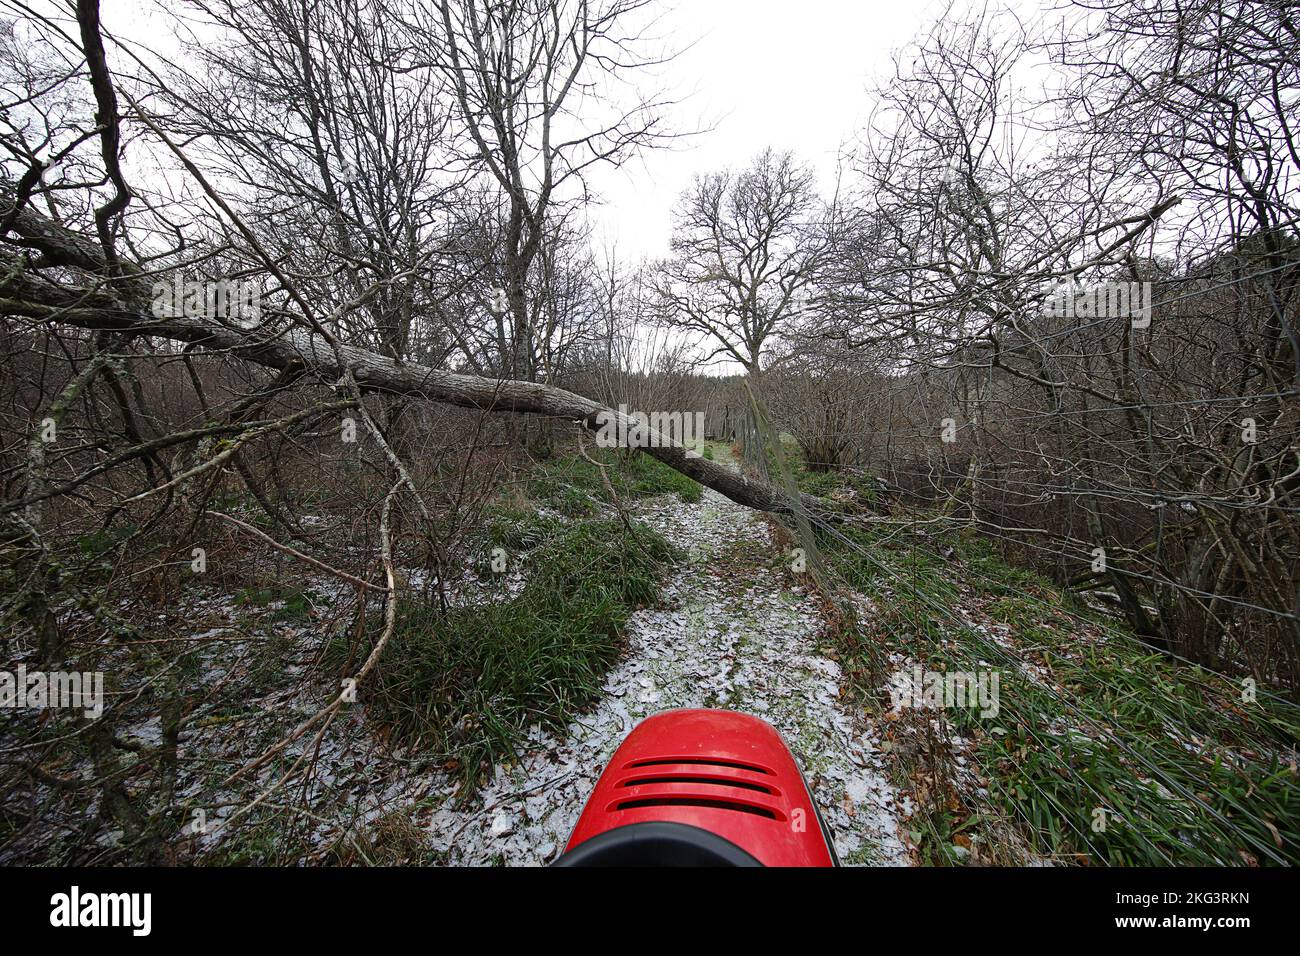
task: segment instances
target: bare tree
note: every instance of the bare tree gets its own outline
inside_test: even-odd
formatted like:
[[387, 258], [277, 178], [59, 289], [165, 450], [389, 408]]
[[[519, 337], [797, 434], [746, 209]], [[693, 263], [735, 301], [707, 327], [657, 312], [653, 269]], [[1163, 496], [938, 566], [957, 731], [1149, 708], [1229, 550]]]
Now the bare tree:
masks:
[[[1295, 27], [1274, 4], [1163, 4], [1157, 0], [1095, 10], [1083, 4], [1051, 43], [997, 12], [947, 16], [900, 58], [897, 76], [880, 91], [871, 134], [854, 155], [858, 183], [837, 224], [836, 249], [820, 281], [820, 328], [829, 339], [886, 356], [895, 373], [878, 381], [879, 433], [863, 433], [849, 457], [892, 478], [914, 501], [1004, 537], [1075, 585], [1109, 594], [1143, 638], [1173, 653], [1291, 683], [1294, 678], [1296, 549], [1289, 506], [1295, 373], [1294, 104], [1258, 91], [1293, 87], [1295, 63], [1284, 51]], [[1055, 55], [1065, 78], [1046, 95], [1030, 96], [1017, 81], [1023, 63]], [[1101, 292], [1130, 283], [1145, 290], [1146, 311], [1097, 307]], [[1255, 638], [1241, 640], [1247, 618]]]
[[175, 65], [157, 79], [154, 100], [174, 103], [164, 127], [187, 143], [186, 153], [240, 198], [233, 205], [294, 282], [324, 309], [337, 310], [339, 331], [347, 340], [403, 359], [413, 356], [440, 364], [452, 344], [435, 322], [441, 300], [469, 279], [450, 267], [460, 257], [448, 224], [465, 179], [449, 96], [440, 71], [414, 63], [420, 39], [401, 21], [399, 4], [332, 0], [307, 6], [276, 0], [238, 3], [191, 0], [208, 40], [193, 39], [202, 74], [193, 77]]
[[500, 239], [506, 309], [510, 317], [508, 376], [534, 381], [540, 371], [532, 345], [540, 302], [530, 293], [533, 266], [551, 230], [550, 211], [584, 195], [586, 171], [598, 164], [619, 165], [642, 149], [663, 143], [669, 137], [664, 120], [665, 99], [620, 89], [630, 101], [612, 98], [604, 85], [613, 80], [631, 83], [659, 58], [644, 53], [636, 30], [645, 26], [643, 14], [649, 0], [544, 0], [482, 5], [441, 0], [434, 23], [420, 20], [454, 91], [461, 121], [475, 150], [476, 159], [500, 187], [507, 210]]
[[710, 349], [707, 360], [721, 355], [741, 365], [751, 377], [760, 373], [767, 350], [802, 314], [826, 246], [812, 171], [797, 162], [792, 154], [765, 150], [744, 171], [716, 173], [699, 177], [679, 201], [672, 244], [673, 256], [661, 266], [654, 285], [659, 298], [658, 317], [664, 324], [701, 335]]

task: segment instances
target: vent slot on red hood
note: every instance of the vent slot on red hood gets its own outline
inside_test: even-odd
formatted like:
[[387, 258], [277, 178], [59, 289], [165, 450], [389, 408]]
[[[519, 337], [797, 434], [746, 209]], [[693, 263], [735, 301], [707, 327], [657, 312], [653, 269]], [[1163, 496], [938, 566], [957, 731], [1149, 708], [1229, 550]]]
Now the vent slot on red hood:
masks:
[[740, 802], [723, 799], [714, 799], [686, 796], [663, 796], [631, 799], [619, 802], [614, 809], [619, 810], [627, 810], [656, 807], [692, 807], [714, 809], [752, 814], [775, 820], [779, 819], [777, 813], [770, 809]]
[[697, 765], [725, 767], [769, 775], [773, 775], [772, 771], [759, 766], [738, 761], [725, 759], [687, 757], [689, 758], [660, 758], [635, 761], [626, 765], [625, 769], [667, 765]]
[[749, 790], [775, 796], [776, 791], [769, 786], [742, 780], [720, 777], [672, 775], [624, 779], [617, 785], [622, 788], [663, 784], [704, 784]]

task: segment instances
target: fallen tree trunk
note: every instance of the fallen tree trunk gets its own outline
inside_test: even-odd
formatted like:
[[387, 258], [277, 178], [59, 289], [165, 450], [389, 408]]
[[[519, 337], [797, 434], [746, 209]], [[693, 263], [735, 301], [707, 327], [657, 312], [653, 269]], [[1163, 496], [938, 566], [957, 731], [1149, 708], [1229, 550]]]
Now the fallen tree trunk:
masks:
[[[497, 380], [400, 362], [379, 354], [344, 344], [334, 345], [318, 332], [290, 325], [276, 330], [239, 328], [202, 317], [154, 315], [151, 310], [152, 283], [137, 266], [119, 261], [119, 275], [111, 278], [98, 245], [27, 208], [13, 215], [11, 228], [26, 245], [41, 252], [46, 263], [88, 273], [96, 280], [88, 286], [72, 286], [35, 276], [8, 254], [9, 278], [0, 285], [0, 311], [88, 329], [167, 339], [230, 353], [252, 363], [279, 370], [301, 368], [336, 381], [350, 374], [363, 389], [420, 397], [441, 403], [496, 412], [529, 413], [572, 420], [594, 431], [602, 422], [621, 421], [628, 430], [637, 422], [589, 398], [553, 386], [514, 380]], [[719, 463], [700, 457], [689, 457], [686, 448], [658, 432], [643, 430], [650, 443], [637, 449], [740, 504], [761, 511], [792, 515], [800, 510], [813, 515], [823, 514], [825, 505], [812, 495], [793, 496], [764, 482], [748, 478]]]

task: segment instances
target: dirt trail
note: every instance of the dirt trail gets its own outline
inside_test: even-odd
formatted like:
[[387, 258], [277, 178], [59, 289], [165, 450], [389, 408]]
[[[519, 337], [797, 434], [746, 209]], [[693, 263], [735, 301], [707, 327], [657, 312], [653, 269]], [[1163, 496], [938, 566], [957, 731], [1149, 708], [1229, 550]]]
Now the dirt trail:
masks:
[[699, 504], [662, 499], [637, 515], [689, 554], [665, 585], [658, 605], [635, 613], [627, 628], [628, 650], [606, 680], [607, 695], [596, 708], [569, 726], [563, 740], [535, 731], [532, 746], [516, 766], [501, 769], [470, 808], [435, 810], [427, 828], [433, 846], [456, 864], [544, 864], [558, 856], [598, 775], [618, 744], [640, 719], [659, 711], [682, 707], [726, 707], [759, 715], [777, 727], [796, 754], [845, 863], [906, 864], [906, 854], [898, 834], [894, 792], [885, 778], [875, 739], [839, 698], [839, 665], [818, 653], [816, 636], [822, 624], [815, 599], [774, 566], [775, 547], [768, 527], [752, 512], [707, 489]]

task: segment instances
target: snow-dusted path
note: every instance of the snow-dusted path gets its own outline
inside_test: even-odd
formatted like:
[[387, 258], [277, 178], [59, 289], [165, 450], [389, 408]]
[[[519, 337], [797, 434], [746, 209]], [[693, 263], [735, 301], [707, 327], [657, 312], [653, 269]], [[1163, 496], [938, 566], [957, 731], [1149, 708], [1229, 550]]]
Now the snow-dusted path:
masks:
[[725, 707], [760, 715], [778, 728], [798, 758], [845, 862], [903, 864], [907, 858], [897, 832], [893, 791], [883, 776], [883, 762], [864, 726], [840, 701], [838, 664], [817, 654], [816, 636], [821, 626], [816, 600], [780, 571], [768, 527], [752, 512], [707, 489], [697, 505], [663, 499], [639, 515], [690, 555], [664, 586], [659, 605], [637, 612], [628, 623], [628, 651], [606, 679], [607, 698], [571, 726], [562, 740], [535, 731], [534, 746], [515, 767], [502, 768], [470, 806], [456, 811], [449, 800], [428, 822], [430, 841], [454, 864], [542, 864], [552, 861], [561, 851], [598, 776], [618, 744], [640, 719], [662, 710], [684, 707]]

